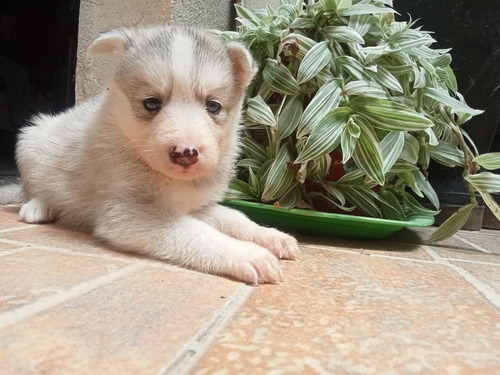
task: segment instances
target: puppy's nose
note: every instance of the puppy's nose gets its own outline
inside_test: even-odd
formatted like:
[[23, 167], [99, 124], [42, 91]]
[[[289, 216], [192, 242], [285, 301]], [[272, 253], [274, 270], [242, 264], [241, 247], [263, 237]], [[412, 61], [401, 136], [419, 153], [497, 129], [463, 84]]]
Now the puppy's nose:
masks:
[[197, 148], [193, 147], [180, 147], [174, 146], [170, 154], [170, 157], [173, 163], [181, 165], [185, 167], [197, 163], [199, 153]]

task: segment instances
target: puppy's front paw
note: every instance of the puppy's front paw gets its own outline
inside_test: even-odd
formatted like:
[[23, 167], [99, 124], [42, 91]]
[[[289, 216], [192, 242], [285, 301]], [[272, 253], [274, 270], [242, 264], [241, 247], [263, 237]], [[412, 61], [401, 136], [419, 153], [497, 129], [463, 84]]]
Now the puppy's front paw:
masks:
[[54, 220], [54, 216], [49, 208], [44, 202], [37, 198], [33, 198], [26, 203], [22, 205], [22, 206], [19, 212], [19, 219], [24, 222], [33, 224], [40, 223], [50, 222]]
[[272, 228], [261, 227], [258, 234], [254, 235], [253, 242], [270, 250], [277, 258], [292, 260], [297, 258], [299, 253], [299, 248], [296, 239], [291, 236], [276, 229]]
[[239, 255], [231, 264], [229, 269], [224, 272], [226, 274], [244, 282], [249, 284], [278, 283], [282, 280], [282, 271], [278, 259], [266, 249], [262, 247], [249, 242], [247, 242], [245, 248], [240, 249]]

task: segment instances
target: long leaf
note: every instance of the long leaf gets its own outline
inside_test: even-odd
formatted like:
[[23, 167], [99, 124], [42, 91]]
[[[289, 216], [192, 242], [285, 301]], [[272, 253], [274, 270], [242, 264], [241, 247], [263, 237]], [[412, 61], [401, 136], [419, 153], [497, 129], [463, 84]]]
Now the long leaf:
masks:
[[484, 112], [480, 110], [473, 109], [466, 104], [450, 96], [447, 91], [443, 90], [436, 89], [431, 87], [426, 87], [428, 88], [422, 89], [425, 96], [429, 97], [440, 102], [445, 105], [450, 107], [454, 112], [461, 112], [466, 113], [472, 115], [478, 115]]
[[371, 190], [360, 186], [349, 186], [341, 190], [346, 195], [347, 199], [359, 209], [373, 217], [381, 217], [381, 212], [378, 206], [375, 202], [375, 200], [378, 200], [378, 196]]
[[276, 120], [272, 111], [268, 104], [259, 96], [257, 96], [247, 100], [247, 110], [246, 112], [247, 116], [247, 120], [255, 124], [260, 124], [272, 126], [276, 126]]
[[288, 168], [287, 163], [292, 159], [288, 149], [288, 145], [284, 144], [280, 149], [277, 156], [272, 163], [269, 169], [267, 176], [266, 183], [263, 190], [261, 198], [264, 202], [278, 199], [283, 195], [293, 182], [295, 177], [294, 171]]
[[372, 126], [386, 130], [406, 130], [410, 131], [421, 130], [431, 127], [434, 124], [427, 118], [404, 105], [392, 101], [369, 97], [357, 97], [351, 100], [350, 105], [353, 110], [361, 115], [369, 121]]
[[332, 40], [335, 40], [339, 42], [348, 43], [355, 43], [364, 44], [364, 41], [361, 35], [359, 35], [357, 31], [351, 27], [347, 26], [328, 26], [323, 29], [324, 34], [325, 32], [326, 37]]
[[266, 152], [265, 147], [249, 136], [244, 136], [241, 140], [243, 150], [247, 157], [255, 159], [263, 162], [267, 160], [267, 156]]
[[254, 195], [249, 185], [245, 182], [237, 179], [232, 179], [229, 184], [225, 195], [226, 199], [231, 199], [252, 200], [256, 200], [257, 197]]
[[348, 9], [344, 10], [339, 13], [343, 16], [347, 16], [367, 14], [381, 14], [392, 13], [396, 12], [393, 9], [386, 7], [369, 4], [364, 4], [360, 3], [358, 4], [354, 4]]
[[386, 189], [382, 189], [379, 193], [380, 198], [382, 198], [384, 202], [382, 202], [382, 212], [383, 218], [394, 220], [406, 221], [407, 217], [404, 212], [400, 202], [394, 194], [390, 190]]
[[302, 198], [300, 184], [296, 183], [291, 185], [288, 189], [279, 199], [277, 203], [277, 207], [285, 209], [290, 209], [296, 207]]
[[456, 146], [448, 142], [440, 141], [437, 146], [427, 145], [426, 148], [431, 158], [444, 165], [450, 167], [460, 166], [464, 167], [464, 155], [463, 151]]
[[330, 49], [328, 47], [328, 43], [325, 41], [317, 44], [308, 51], [301, 63], [298, 70], [297, 75], [297, 82], [301, 84], [308, 81], [321, 71], [330, 61], [332, 56]]
[[470, 216], [473, 209], [478, 205], [475, 203], [470, 203], [462, 207], [445, 221], [424, 243], [433, 243], [441, 241], [448, 238], [452, 236], [466, 223]]
[[313, 128], [302, 150], [299, 154], [295, 162], [296, 163], [301, 163], [315, 159], [330, 152], [337, 147], [340, 141], [340, 137], [344, 126], [350, 113], [350, 109], [344, 107], [340, 107], [331, 111], [323, 117], [317, 126]]
[[367, 96], [385, 99], [389, 98], [388, 97], [387, 92], [383, 89], [381, 85], [377, 83], [372, 81], [358, 80], [353, 80], [355, 81], [348, 82], [345, 86], [344, 90], [348, 96]]
[[287, 95], [297, 95], [300, 91], [300, 87], [288, 68], [283, 65], [272, 59], [267, 59], [264, 68], [262, 72], [263, 78], [266, 83], [277, 92]]
[[500, 220], [500, 207], [491, 194], [484, 192], [479, 192], [484, 201], [498, 220]]
[[287, 97], [284, 105], [278, 118], [277, 123], [275, 137], [275, 141], [279, 141], [287, 137], [294, 132], [302, 118], [303, 109], [302, 108], [302, 99], [298, 96], [294, 96], [292, 97]]
[[425, 178], [424, 174], [419, 170], [417, 171], [413, 171], [417, 184], [419, 188], [436, 208], [439, 209], [440, 207], [439, 199], [434, 189], [431, 185]]
[[376, 72], [371, 73], [379, 83], [384, 86], [391, 90], [401, 93], [403, 92], [403, 88], [399, 82], [387, 69], [382, 66], [378, 66]]
[[361, 131], [356, 146], [353, 157], [358, 167], [371, 179], [380, 185], [384, 185], [385, 180], [383, 168], [383, 162], [378, 139], [372, 127], [361, 118], [353, 116]]
[[476, 190], [480, 192], [495, 193], [500, 192], [500, 175], [497, 175], [490, 172], [481, 172], [483, 173], [474, 174], [466, 176], [465, 178]]
[[320, 87], [320, 88], [312, 100], [304, 111], [303, 115], [298, 127], [297, 136], [299, 138], [310, 133], [311, 131], [329, 111], [337, 107], [340, 101], [342, 89], [341, 88], [341, 81], [337, 79], [333, 79]]
[[380, 143], [380, 147], [383, 160], [383, 170], [384, 174], [389, 172], [400, 156], [404, 146], [405, 142], [404, 132], [400, 131], [392, 131], [385, 136]]
[[500, 167], [500, 152], [491, 152], [493, 153], [488, 153], [476, 156], [473, 160], [477, 163], [482, 167], [488, 170], [492, 170], [499, 169]]

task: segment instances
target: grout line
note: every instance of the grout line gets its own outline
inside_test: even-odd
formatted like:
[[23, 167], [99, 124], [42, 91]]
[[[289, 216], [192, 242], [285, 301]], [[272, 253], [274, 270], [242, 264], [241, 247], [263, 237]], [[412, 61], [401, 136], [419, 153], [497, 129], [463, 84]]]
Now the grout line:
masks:
[[33, 249], [27, 246], [25, 247], [21, 247], [9, 250], [4, 250], [0, 251], [0, 259], [3, 257], [11, 255], [15, 255], [19, 253], [25, 252]]
[[[398, 260], [415, 262], [424, 263], [434, 263], [434, 260], [424, 259], [419, 259], [399, 256], [395, 256], [384, 254], [371, 253], [365, 252], [365, 249], [357, 249], [349, 250], [323, 245], [300, 244], [299, 246], [309, 247], [314, 248], [336, 252], [351, 254], [355, 254], [376, 257], [392, 259]], [[379, 251], [390, 252], [390, 250], [380, 250], [366, 249], [368, 251]], [[392, 252], [397, 253], [397, 250]]]
[[466, 270], [458, 266], [451, 263], [447, 260], [438, 255], [431, 247], [422, 244], [422, 248], [431, 256], [435, 259], [435, 262], [440, 264], [445, 265], [452, 269], [461, 276], [480, 292], [494, 305], [498, 308], [500, 308], [500, 295], [490, 286], [481, 280], [477, 278], [470, 273]]
[[454, 237], [463, 242], [469, 245], [482, 252], [489, 253], [487, 254], [492, 254], [492, 251], [487, 250], [482, 247], [481, 246], [476, 244], [471, 241], [464, 238], [456, 234], [455, 233]]
[[500, 267], [500, 263], [489, 262], [483, 261], [475, 261], [466, 259], [454, 258], [447, 257], [442, 259], [446, 259], [447, 261], [460, 262], [473, 264], [482, 265], [495, 266]]
[[13, 232], [18, 231], [29, 229], [31, 229], [34, 227], [31, 225], [25, 225], [23, 226], [15, 227], [3, 229], [0, 230], [0, 234], [5, 233], [9, 233]]
[[217, 336], [228, 324], [235, 314], [248, 299], [255, 287], [247, 285], [241, 285], [235, 292], [224, 306], [219, 310], [215, 314], [200, 330], [192, 339], [187, 342], [183, 349], [179, 352], [174, 360], [165, 368], [160, 371], [157, 375], [179, 375], [188, 374], [189, 372], [206, 352]]
[[0, 314], [0, 329], [13, 325], [51, 308], [85, 294], [110, 283], [127, 275], [143, 267], [145, 263], [136, 263], [124, 267], [75, 286], [57, 293], [40, 299], [34, 302]]

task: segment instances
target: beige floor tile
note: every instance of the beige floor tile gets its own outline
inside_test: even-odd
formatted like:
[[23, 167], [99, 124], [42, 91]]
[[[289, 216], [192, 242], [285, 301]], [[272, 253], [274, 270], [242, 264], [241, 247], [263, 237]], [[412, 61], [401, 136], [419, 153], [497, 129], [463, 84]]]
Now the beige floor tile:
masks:
[[482, 230], [478, 232], [462, 231], [458, 234], [458, 237], [476, 244], [482, 247], [487, 251], [500, 255], [500, 231], [488, 230]]
[[0, 237], [0, 255], [2, 255], [1, 252], [4, 251], [9, 251], [18, 249], [22, 246], [4, 242], [2, 242]]
[[28, 244], [39, 245], [46, 247], [55, 247], [59, 249], [65, 249], [72, 252], [96, 255], [103, 255], [107, 257], [113, 257], [120, 260], [133, 260], [141, 257], [136, 254], [116, 251], [99, 240], [87, 232], [57, 224], [43, 224], [39, 225], [30, 225], [27, 229], [1, 233], [2, 238]]
[[[346, 251], [350, 251], [367, 255], [379, 255], [410, 259], [425, 260], [433, 260], [417, 243], [407, 242], [397, 242], [386, 240], [363, 240], [350, 238], [321, 237], [300, 235], [298, 238], [302, 244], [309, 246], [319, 246], [325, 248], [341, 250]], [[407, 232], [411, 238], [413, 232]]]
[[0, 257], [0, 269], [4, 272], [0, 272], [0, 313], [31, 303], [41, 298], [62, 292], [74, 286], [118, 268], [122, 267], [127, 264], [114, 261], [105, 261], [98, 259], [73, 255], [62, 254], [45, 250], [38, 250], [34, 249]]
[[[19, 206], [0, 206], [0, 230], [2, 230], [17, 227], [25, 226], [27, 224], [21, 223], [23, 222], [18, 221], [17, 217], [19, 209]], [[0, 238], [3, 236], [0, 232]]]
[[228, 327], [222, 332], [191, 373], [196, 374], [379, 374], [496, 374], [500, 365], [500, 313], [480, 293], [448, 267], [439, 264], [381, 257], [370, 257], [359, 254], [311, 248], [303, 254], [300, 262], [286, 262], [286, 282], [278, 286], [267, 286], [258, 288]]
[[452, 261], [451, 263], [456, 265], [466, 270], [475, 277], [483, 282], [489, 286], [500, 296], [500, 262], [497, 264], [490, 264], [478, 263], [466, 262]]
[[22, 322], [0, 331], [0, 373], [21, 375], [28, 374], [107, 374], [155, 374], [166, 366], [185, 345], [227, 300], [240, 284], [213, 276], [172, 268], [146, 267], [93, 291], [36, 315]]

